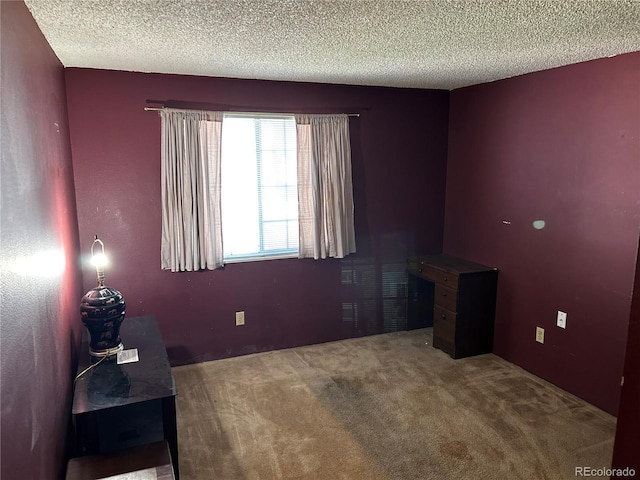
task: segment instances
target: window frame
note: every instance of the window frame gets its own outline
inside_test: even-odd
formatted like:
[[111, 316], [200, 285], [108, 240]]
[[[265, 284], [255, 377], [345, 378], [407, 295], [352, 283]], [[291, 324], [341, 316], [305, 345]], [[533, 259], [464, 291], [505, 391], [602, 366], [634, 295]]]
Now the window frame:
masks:
[[[225, 241], [224, 228], [224, 213], [221, 221], [222, 221], [223, 261], [224, 264], [271, 260], [299, 258], [299, 245], [293, 250], [271, 250], [275, 253], [267, 253], [263, 250], [256, 253], [232, 255], [228, 256], [224, 254], [224, 245]], [[289, 119], [293, 121], [294, 125], [294, 132], [297, 138], [295, 115], [290, 113], [264, 113], [227, 111], [223, 113], [221, 143], [221, 148], [224, 149], [224, 131], [225, 119], [230, 118], [244, 118], [257, 120], [264, 119]], [[263, 187], [260, 182], [260, 173], [258, 173], [258, 182], [256, 186], [259, 198], [260, 205], [259, 210], [262, 210], [261, 203], [260, 192]], [[224, 163], [221, 155], [221, 166], [222, 170], [221, 187], [224, 191]], [[294, 163], [297, 163], [297, 139], [295, 138], [293, 151], [295, 156]], [[264, 221], [259, 217], [258, 224], [259, 229], [262, 229]], [[296, 224], [298, 224], [300, 215], [296, 214]], [[257, 169], [260, 169], [261, 164], [261, 160], [258, 161]], [[297, 196], [297, 177], [295, 185]], [[263, 236], [260, 232], [260, 239], [263, 240]]]

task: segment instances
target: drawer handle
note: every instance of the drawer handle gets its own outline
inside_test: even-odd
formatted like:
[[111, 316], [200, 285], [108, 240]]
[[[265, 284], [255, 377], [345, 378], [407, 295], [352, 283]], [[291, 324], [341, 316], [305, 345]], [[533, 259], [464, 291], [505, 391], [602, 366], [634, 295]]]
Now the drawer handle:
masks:
[[446, 319], [446, 314], [441, 314], [441, 318], [444, 319]]
[[448, 296], [447, 295], [447, 292], [443, 292], [442, 295], [444, 297]]
[[418, 267], [418, 272], [421, 273], [423, 272], [423, 268], [421, 266], [419, 269]]
[[443, 281], [445, 281], [445, 282], [449, 279], [447, 277], [443, 277]]

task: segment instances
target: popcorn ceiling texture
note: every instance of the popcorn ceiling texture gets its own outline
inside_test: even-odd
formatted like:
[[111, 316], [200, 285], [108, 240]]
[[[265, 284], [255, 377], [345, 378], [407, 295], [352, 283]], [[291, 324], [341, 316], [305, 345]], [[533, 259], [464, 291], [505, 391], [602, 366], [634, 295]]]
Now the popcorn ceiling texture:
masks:
[[449, 89], [506, 78], [534, 71], [640, 50], [640, 2], [636, 0], [481, 1], [295, 0], [102, 0], [25, 0], [26, 4], [63, 66], [223, 77], [405, 87]]

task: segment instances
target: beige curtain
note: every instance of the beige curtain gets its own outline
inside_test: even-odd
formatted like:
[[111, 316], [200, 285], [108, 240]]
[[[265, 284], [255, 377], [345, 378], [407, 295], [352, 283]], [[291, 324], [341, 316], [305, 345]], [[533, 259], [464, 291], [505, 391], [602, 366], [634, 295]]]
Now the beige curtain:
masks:
[[299, 211], [299, 258], [323, 259], [329, 257], [341, 258], [356, 251], [355, 237], [349, 126], [347, 115], [296, 115], [297, 133], [297, 156]]
[[191, 111], [164, 109], [160, 112], [162, 120], [162, 164], [161, 168], [162, 186], [162, 224], [161, 267], [173, 271], [188, 271], [219, 268], [223, 263], [221, 223], [220, 180], [220, 148], [222, 112]]

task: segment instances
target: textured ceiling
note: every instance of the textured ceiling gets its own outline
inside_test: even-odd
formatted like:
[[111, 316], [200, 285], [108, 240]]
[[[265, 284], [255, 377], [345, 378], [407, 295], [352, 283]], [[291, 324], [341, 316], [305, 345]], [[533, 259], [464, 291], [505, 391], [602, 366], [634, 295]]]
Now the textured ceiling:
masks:
[[640, 50], [640, 2], [636, 0], [589, 1], [585, 0], [532, 1], [523, 0], [487, 1], [297, 0], [25, 0], [43, 33], [64, 66], [225, 77], [368, 85], [448, 89], [495, 80], [563, 65]]

